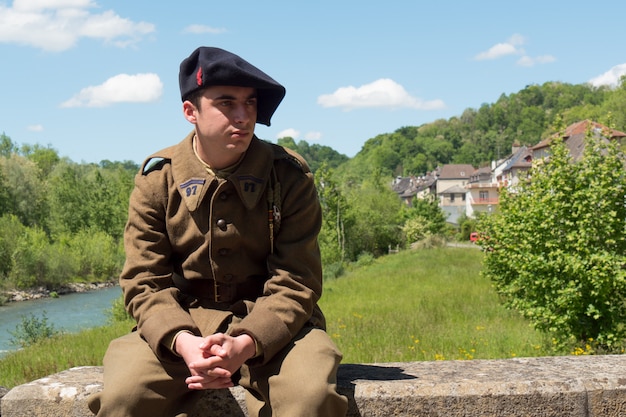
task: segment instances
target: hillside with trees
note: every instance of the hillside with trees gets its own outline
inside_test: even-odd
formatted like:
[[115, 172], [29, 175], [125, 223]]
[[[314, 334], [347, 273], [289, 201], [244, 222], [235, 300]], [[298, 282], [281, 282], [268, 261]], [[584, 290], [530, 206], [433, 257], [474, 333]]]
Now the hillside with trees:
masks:
[[[626, 132], [626, 83], [623, 77], [621, 84], [615, 88], [574, 85], [555, 82], [529, 86], [516, 93], [502, 96], [494, 103], [466, 109], [461, 115], [417, 126], [405, 126], [369, 139], [355, 157], [349, 158], [328, 147], [287, 138], [280, 139], [279, 143], [295, 150], [306, 158], [315, 175], [324, 214], [324, 223], [320, 239], [326, 277], [338, 276], [351, 262], [363, 262], [385, 253], [391, 248], [405, 247], [416, 241], [428, 241], [442, 235], [452, 235], [456, 232], [448, 229], [435, 201], [424, 201], [410, 208], [403, 205], [389, 185], [395, 176], [421, 175], [447, 163], [469, 163], [478, 168], [509, 154], [512, 144], [533, 145], [554, 132], [552, 126], [559, 116], [566, 125], [586, 118], [605, 124], [607, 115], [612, 114], [612, 126]], [[42, 286], [52, 289], [71, 281], [115, 281], [123, 261], [121, 237], [126, 219], [128, 198], [138, 166], [134, 163], [105, 161], [95, 164], [76, 163], [60, 156], [56, 150], [38, 145], [20, 145], [3, 133], [0, 137], [0, 290]]]
[[[325, 212], [329, 223], [322, 233], [322, 246], [327, 265], [333, 265], [332, 260], [354, 261], [363, 254], [378, 255], [397, 245], [405, 247], [415, 241], [441, 235], [452, 237], [457, 233], [442, 222], [435, 201], [423, 202], [411, 208], [398, 206], [397, 197], [389, 193], [389, 185], [396, 176], [422, 175], [448, 163], [470, 164], [476, 168], [489, 165], [491, 161], [509, 156], [513, 144], [532, 146], [554, 133], [555, 123], [567, 125], [585, 119], [609, 124], [618, 130], [626, 130], [626, 81], [623, 77], [618, 88], [598, 87], [551, 82], [540, 85], [531, 85], [517, 93], [501, 96], [497, 102], [465, 110], [462, 115], [417, 126], [401, 127], [392, 133], [382, 134], [368, 140], [357, 155], [334, 169], [329, 169], [318, 173], [323, 204], [325, 194], [331, 194], [334, 202], [342, 202], [329, 207]], [[329, 183], [333, 188], [332, 193], [327, 189]]]
[[352, 177], [357, 177], [376, 167], [380, 169], [382, 174], [390, 177], [399, 176], [420, 175], [445, 164], [471, 164], [476, 167], [484, 166], [509, 154], [513, 144], [532, 146], [554, 133], [553, 127], [556, 119], [560, 116], [565, 126], [584, 119], [590, 119], [601, 123], [606, 122], [607, 114], [611, 113], [614, 126], [617, 130], [626, 130], [626, 84], [622, 78], [621, 85], [613, 90], [607, 87], [594, 87], [588, 84], [573, 85], [555, 82], [549, 82], [542, 85], [531, 85], [516, 93], [502, 96], [494, 103], [466, 109], [461, 115], [445, 120], [439, 120], [419, 126], [401, 127], [392, 133], [382, 134], [368, 140], [358, 154], [344, 165], [342, 170]]

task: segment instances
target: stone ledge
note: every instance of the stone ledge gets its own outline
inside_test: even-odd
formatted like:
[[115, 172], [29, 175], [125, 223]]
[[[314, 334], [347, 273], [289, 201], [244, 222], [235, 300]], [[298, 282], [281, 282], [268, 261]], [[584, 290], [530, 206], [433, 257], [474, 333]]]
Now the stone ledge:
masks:
[[[626, 415], [626, 355], [608, 355], [604, 356], [578, 356], [481, 360], [368, 364], [341, 364], [339, 371], [338, 390], [350, 399], [348, 417], [432, 416], [459, 417], [463, 416], [534, 417], [614, 417]], [[90, 417], [85, 398], [102, 387], [102, 369], [98, 367], [78, 367], [16, 387], [4, 396], [0, 402], [1, 417]], [[213, 417], [222, 416], [246, 417], [243, 388], [237, 387], [228, 390], [206, 391], [193, 416]]]

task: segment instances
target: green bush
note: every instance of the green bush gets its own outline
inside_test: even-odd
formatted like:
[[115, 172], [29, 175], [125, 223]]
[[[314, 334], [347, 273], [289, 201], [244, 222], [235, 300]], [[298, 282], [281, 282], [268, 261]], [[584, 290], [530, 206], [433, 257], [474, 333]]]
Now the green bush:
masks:
[[345, 269], [344, 263], [340, 262], [336, 262], [329, 264], [325, 264], [323, 268], [323, 274], [324, 280], [332, 279], [340, 277], [343, 273]]
[[588, 132], [583, 156], [574, 162], [563, 140], [556, 139], [552, 142], [549, 159], [536, 162], [530, 173], [531, 180], [520, 184], [515, 192], [506, 192], [501, 195], [499, 215], [485, 216], [478, 227], [484, 237], [478, 241], [485, 252], [484, 273], [494, 284], [499, 293], [503, 295], [509, 307], [517, 309], [539, 329], [553, 335], [559, 344], [567, 344], [574, 340], [583, 345], [590, 343], [598, 350], [604, 352], [619, 349], [626, 336], [626, 233], [626, 207], [624, 203], [626, 194], [626, 175], [623, 156], [615, 143], [606, 141]]
[[106, 281], [118, 276], [121, 269], [124, 258], [122, 244], [106, 233], [98, 230], [83, 230], [70, 237], [69, 244], [74, 259], [77, 265], [77, 269], [74, 274], [84, 280], [95, 281]]
[[51, 279], [52, 274], [49, 268], [49, 263], [51, 259], [48, 239], [45, 233], [42, 229], [28, 227], [30, 228], [24, 228], [24, 232], [21, 236], [17, 236], [15, 247], [12, 253], [12, 268], [9, 274], [9, 279], [16, 288], [31, 288], [44, 285]]
[[44, 311], [41, 317], [37, 317], [32, 313], [28, 316], [23, 316], [20, 324], [16, 326], [15, 331], [8, 331], [11, 335], [10, 344], [24, 348], [33, 345], [45, 339], [52, 337], [59, 333], [52, 324], [49, 324], [46, 312]]
[[109, 323], [113, 323], [124, 322], [132, 319], [132, 318], [125, 308], [124, 300], [123, 295], [113, 301], [112, 306], [106, 312], [108, 319]]

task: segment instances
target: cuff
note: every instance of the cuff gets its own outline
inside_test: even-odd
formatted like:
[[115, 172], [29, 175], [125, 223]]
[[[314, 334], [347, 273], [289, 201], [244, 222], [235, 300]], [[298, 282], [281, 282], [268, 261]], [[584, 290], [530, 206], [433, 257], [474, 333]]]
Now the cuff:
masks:
[[171, 352], [175, 355], [179, 357], [181, 356], [176, 352], [175, 346], [176, 340], [179, 335], [183, 333], [187, 333], [192, 334], [194, 333], [188, 330], [182, 330], [167, 336], [163, 339], [163, 345]]

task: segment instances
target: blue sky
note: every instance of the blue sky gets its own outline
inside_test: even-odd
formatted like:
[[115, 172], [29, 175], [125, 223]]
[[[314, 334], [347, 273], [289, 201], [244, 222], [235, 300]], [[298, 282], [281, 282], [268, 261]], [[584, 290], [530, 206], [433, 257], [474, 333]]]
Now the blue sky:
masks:
[[182, 116], [177, 76], [180, 62], [200, 45], [220, 47], [235, 52], [286, 86], [287, 94], [269, 126], [257, 125], [257, 136], [274, 142], [282, 135], [328, 146], [352, 158], [369, 138], [410, 125], [417, 125], [461, 115], [464, 110], [495, 102], [500, 95], [515, 93], [528, 85], [554, 81], [573, 83], [614, 84], [626, 70], [626, 51], [623, 31], [626, 3], [622, 0], [588, 2], [578, 1], [393, 1], [235, 1], [187, 0], [183, 1], [125, 0], [0, 0], [0, 55], [2, 59], [0, 82], [0, 129], [16, 143], [48, 145], [75, 162], [140, 161], [153, 152], [180, 141], [193, 128]]

